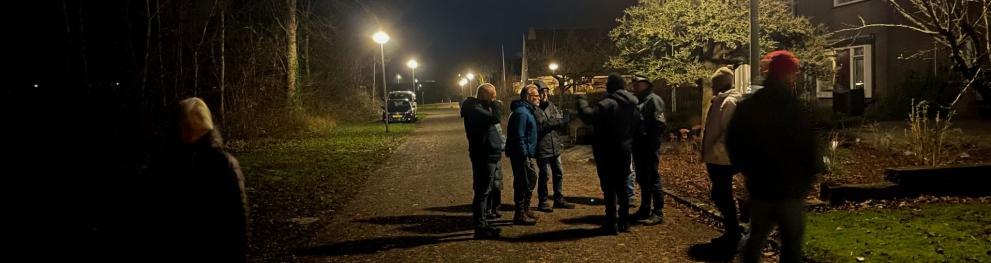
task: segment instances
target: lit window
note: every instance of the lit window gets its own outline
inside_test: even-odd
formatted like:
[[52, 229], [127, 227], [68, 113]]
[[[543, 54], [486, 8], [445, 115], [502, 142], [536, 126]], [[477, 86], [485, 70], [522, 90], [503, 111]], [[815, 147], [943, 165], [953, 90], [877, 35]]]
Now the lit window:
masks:
[[838, 90], [863, 89], [865, 98], [871, 98], [873, 89], [872, 84], [872, 61], [871, 57], [872, 47], [869, 45], [861, 45], [834, 49], [829, 55], [832, 61], [832, 66], [835, 73], [831, 79], [823, 79], [817, 80], [817, 93], [819, 98], [831, 98], [833, 90]]

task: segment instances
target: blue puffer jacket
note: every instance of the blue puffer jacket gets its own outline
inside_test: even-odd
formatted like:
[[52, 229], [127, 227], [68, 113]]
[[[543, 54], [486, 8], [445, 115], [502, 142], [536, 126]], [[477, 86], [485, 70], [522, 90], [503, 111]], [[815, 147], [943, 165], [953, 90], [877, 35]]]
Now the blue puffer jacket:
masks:
[[534, 110], [532, 105], [520, 100], [516, 100], [511, 103], [511, 107], [512, 113], [508, 121], [506, 146], [505, 150], [506, 156], [513, 157], [532, 157], [536, 154], [538, 138], [538, 128], [534, 114]]

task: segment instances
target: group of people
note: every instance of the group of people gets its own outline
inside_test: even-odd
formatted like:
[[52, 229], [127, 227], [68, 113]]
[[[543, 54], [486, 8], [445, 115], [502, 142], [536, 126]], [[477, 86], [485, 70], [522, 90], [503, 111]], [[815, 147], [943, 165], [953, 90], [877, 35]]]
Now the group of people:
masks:
[[[764, 56], [760, 62], [761, 72], [765, 79], [761, 88], [745, 96], [734, 87], [733, 71], [726, 67], [718, 69], [711, 78], [714, 97], [705, 119], [702, 144], [702, 157], [712, 184], [711, 199], [723, 216], [723, 234], [707, 243], [712, 253], [733, 257], [742, 245], [743, 262], [760, 262], [761, 251], [775, 225], [781, 233], [781, 262], [800, 262], [802, 237], [804, 228], [804, 199], [822, 166], [810, 117], [793, 92], [799, 71], [799, 60], [790, 51], [775, 51]], [[556, 208], [574, 208], [562, 196], [561, 144], [556, 131], [569, 122], [548, 98], [549, 89], [539, 80], [521, 89], [518, 100], [513, 101], [505, 138], [501, 129], [502, 103], [496, 99], [496, 88], [490, 84], [483, 84], [477, 88], [477, 95], [462, 102], [461, 114], [464, 120], [473, 174], [473, 219], [476, 239], [498, 238], [501, 232], [488, 221], [499, 217], [501, 182], [500, 160], [504, 151], [512, 164], [515, 211], [513, 225], [535, 225], [538, 218], [529, 210], [533, 187], [539, 186], [537, 210], [549, 212]], [[660, 147], [667, 129], [664, 101], [654, 93], [651, 80], [637, 75], [629, 86], [621, 75], [613, 74], [608, 77], [604, 98], [594, 103], [579, 95], [576, 105], [577, 116], [592, 130], [591, 141], [605, 207], [605, 223], [599, 228], [603, 234], [612, 235], [629, 231], [634, 223], [651, 225], [663, 223], [663, 194], [659, 171]], [[739, 223], [732, 176], [742, 173], [749, 196], [744, 204], [749, 208], [751, 227], [747, 239]], [[641, 190], [641, 201], [637, 213], [630, 214], [634, 173]], [[553, 178], [554, 191], [553, 205], [547, 204], [548, 194], [546, 187], [548, 177]]]

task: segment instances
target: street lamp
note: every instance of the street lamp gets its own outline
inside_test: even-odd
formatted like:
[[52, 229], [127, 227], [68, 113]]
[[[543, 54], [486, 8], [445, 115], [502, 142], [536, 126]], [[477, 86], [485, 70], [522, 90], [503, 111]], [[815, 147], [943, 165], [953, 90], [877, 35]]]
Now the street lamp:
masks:
[[464, 78], [461, 78], [458, 83], [461, 88], [462, 95], [465, 96], [466, 93], [464, 87], [468, 84], [468, 80]]
[[[407, 66], [411, 69], [412, 73], [412, 77], [413, 81], [412, 82], [414, 94], [419, 91], [419, 88], [416, 86], [417, 80], [415, 76], [415, 71], [418, 66], [418, 62], [414, 59], [410, 59], [407, 63]], [[423, 99], [422, 94], [421, 95], [421, 99]]]
[[397, 74], [396, 78], [397, 80], [397, 84], [399, 80], [402, 80], [402, 76], [399, 74]]
[[383, 104], [384, 118], [385, 130], [388, 134], [389, 130], [388, 106], [388, 96], [387, 91], [385, 67], [384, 48], [384, 44], [388, 42], [390, 39], [389, 35], [382, 31], [377, 31], [372, 37], [374, 41], [380, 45], [381, 58], [382, 66], [383, 90]]

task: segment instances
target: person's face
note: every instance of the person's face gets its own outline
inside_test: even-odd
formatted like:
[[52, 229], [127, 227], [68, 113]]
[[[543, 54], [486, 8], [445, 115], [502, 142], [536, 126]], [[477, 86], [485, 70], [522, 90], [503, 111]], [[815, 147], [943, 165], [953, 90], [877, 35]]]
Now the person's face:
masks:
[[549, 90], [547, 89], [543, 89], [539, 91], [540, 101], [547, 101], [547, 100], [549, 96]]
[[536, 89], [530, 88], [529, 90], [528, 88], [528, 93], [527, 102], [535, 106], [539, 105], [540, 101], [540, 95], [538, 91]]
[[634, 84], [634, 90], [636, 94], [641, 95], [647, 93], [645, 92], [649, 92], [650, 88], [648, 83], [640, 82], [638, 82]]

